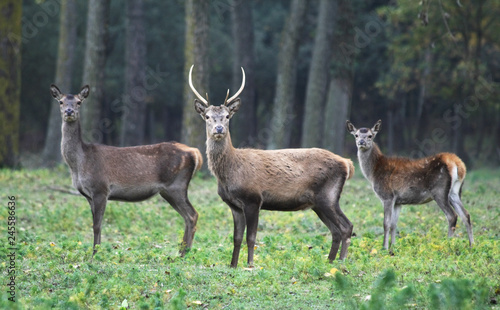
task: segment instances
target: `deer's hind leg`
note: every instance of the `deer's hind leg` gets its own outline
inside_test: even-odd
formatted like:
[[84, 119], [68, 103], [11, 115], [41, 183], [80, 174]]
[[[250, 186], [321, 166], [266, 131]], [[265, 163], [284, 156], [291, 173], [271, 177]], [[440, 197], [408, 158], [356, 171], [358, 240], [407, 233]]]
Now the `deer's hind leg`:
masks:
[[[331, 233], [332, 237], [332, 243], [329, 255], [328, 257], [330, 262], [334, 261], [337, 255], [342, 239], [342, 235], [339, 223], [335, 224], [331, 219], [336, 216], [332, 209], [328, 210], [323, 207], [314, 207], [313, 210], [318, 216], [325, 225], [327, 226]], [[341, 256], [340, 259], [344, 259]]]
[[340, 191], [336, 190], [318, 196], [316, 200], [315, 206], [313, 209], [318, 216], [329, 229], [332, 235], [332, 246], [328, 257], [331, 263], [335, 259], [341, 244], [342, 241], [342, 247], [339, 259], [343, 260], [347, 257], [348, 248], [350, 244], [350, 238], [352, 233], [353, 225], [341, 210], [339, 205]]
[[465, 209], [461, 200], [461, 190], [462, 184], [456, 184], [451, 188], [449, 196], [449, 200], [451, 204], [462, 220], [466, 226], [468, 235], [469, 244], [471, 248], [474, 241], [473, 237], [472, 226], [470, 215], [466, 209]]
[[457, 216], [452, 207], [450, 201], [448, 194], [450, 189], [450, 185], [449, 184], [443, 188], [437, 187], [432, 191], [432, 197], [436, 202], [445, 215], [447, 219], [449, 227], [448, 232], [448, 237], [452, 237], [455, 231], [457, 220]]
[[168, 201], [171, 206], [184, 218], [185, 226], [183, 240], [180, 250], [181, 258], [185, 255], [186, 251], [192, 247], [192, 243], [194, 238], [198, 216], [197, 212], [191, 204], [188, 198], [187, 193], [187, 188], [180, 188], [167, 191], [160, 192], [160, 194], [164, 199]]

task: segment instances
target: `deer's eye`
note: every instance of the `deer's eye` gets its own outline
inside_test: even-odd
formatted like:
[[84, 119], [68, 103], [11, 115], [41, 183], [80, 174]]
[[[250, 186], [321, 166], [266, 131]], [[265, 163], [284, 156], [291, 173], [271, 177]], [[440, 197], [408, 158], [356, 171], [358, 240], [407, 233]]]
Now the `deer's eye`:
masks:
[[230, 118], [229, 115], [230, 114], [226, 115], [226, 119], [229, 119]]
[[81, 105], [81, 101], [77, 101], [77, 105]]
[[357, 134], [355, 134], [355, 138], [358, 138], [360, 136]]
[[63, 101], [59, 101], [60, 105], [64, 104], [63, 103]]
[[369, 135], [368, 138], [371, 139], [372, 137], [372, 135]]
[[210, 117], [207, 115], [204, 117], [208, 120]]

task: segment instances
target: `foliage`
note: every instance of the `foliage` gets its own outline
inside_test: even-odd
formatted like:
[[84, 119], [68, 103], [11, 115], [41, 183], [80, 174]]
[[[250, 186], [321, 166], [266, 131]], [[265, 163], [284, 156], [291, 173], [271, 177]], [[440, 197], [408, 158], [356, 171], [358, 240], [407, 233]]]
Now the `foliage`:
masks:
[[[412, 2], [402, 0], [377, 8], [377, 13], [386, 23], [385, 31], [386, 41], [384, 54], [389, 68], [380, 74], [375, 86], [388, 103], [388, 108], [401, 117], [400, 127], [409, 122], [415, 124], [395, 135], [406, 132], [410, 142], [418, 145], [418, 140], [431, 136], [433, 130], [437, 128], [457, 137], [438, 143], [440, 149], [452, 150], [469, 163], [468, 155], [456, 140], [465, 141], [464, 135], [471, 132], [483, 132], [486, 127], [496, 127], [499, 103], [495, 98], [498, 86], [497, 66], [491, 64], [491, 59], [499, 57], [500, 49], [497, 35], [499, 24], [495, 17], [500, 13], [499, 2], [486, 0], [476, 1], [429, 1]], [[483, 145], [483, 136], [479, 135], [469, 149], [469, 153], [498, 161], [495, 149]]]
[[[8, 303], [3, 289], [0, 307], [75, 309], [118, 309], [127, 305], [129, 309], [183, 309], [187, 308], [234, 309], [402, 309], [471, 309], [495, 307], [489, 301], [499, 299], [500, 289], [500, 234], [497, 226], [500, 215], [497, 194], [500, 190], [499, 171], [473, 171], [468, 174], [463, 193], [464, 204], [471, 214], [475, 236], [474, 248], [469, 248], [464, 225], [459, 221], [455, 238], [447, 239], [447, 221], [435, 203], [421, 206], [405, 206], [399, 221], [399, 235], [392, 254], [382, 249], [382, 228], [383, 210], [368, 184], [359, 173], [346, 183], [340, 205], [353, 223], [355, 232], [347, 259], [329, 264], [327, 258], [331, 240], [328, 230], [312, 211], [296, 212], [261, 212], [254, 269], [245, 268], [246, 248], [242, 248], [238, 269], [229, 268], [232, 250], [233, 223], [229, 208], [217, 197], [215, 180], [195, 177], [190, 186], [189, 196], [200, 216], [192, 250], [183, 259], [178, 256], [178, 245], [182, 239], [184, 224], [181, 217], [159, 197], [139, 203], [109, 202], [104, 219], [102, 244], [92, 260], [92, 229], [90, 209], [86, 200], [81, 196], [69, 195], [54, 189], [70, 189], [70, 176], [65, 166], [53, 170], [0, 170], [0, 196], [4, 206], [9, 195], [17, 196], [17, 257], [17, 303]], [[2, 281], [7, 277], [5, 237], [0, 252], [2, 268]], [[0, 220], [6, 228], [6, 208], [1, 208]]]
[[20, 55], [21, 41], [20, 37], [21, 31], [21, 26], [22, 6], [19, 2], [13, 1], [3, 1], [0, 5], [0, 12], [2, 21], [0, 23], [0, 167], [13, 167], [17, 166], [17, 159], [19, 151], [19, 128], [20, 100], [19, 100], [21, 81], [21, 53]]

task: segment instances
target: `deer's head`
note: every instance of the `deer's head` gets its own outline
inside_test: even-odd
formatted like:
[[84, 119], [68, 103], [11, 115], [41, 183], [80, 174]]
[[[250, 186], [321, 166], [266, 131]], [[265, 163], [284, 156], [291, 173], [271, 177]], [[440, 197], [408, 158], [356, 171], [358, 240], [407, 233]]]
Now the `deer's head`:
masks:
[[243, 91], [245, 84], [245, 73], [242, 67], [242, 71], [243, 77], [241, 87], [233, 96], [229, 98], [229, 88], [223, 104], [219, 106], [210, 105], [208, 99], [208, 93], [205, 99], [199, 94], [193, 85], [192, 80], [192, 72], [194, 65], [190, 68], [189, 77], [189, 84], [191, 89], [196, 96], [195, 101], [195, 109], [206, 123], [206, 128], [207, 136], [215, 140], [221, 140], [229, 133], [229, 121], [233, 115], [237, 112], [240, 106], [241, 102], [240, 98], [238, 98], [239, 94]]
[[365, 151], [371, 149], [373, 145], [373, 140], [379, 131], [381, 126], [381, 120], [378, 120], [374, 126], [371, 129], [367, 128], [362, 128], [356, 129], [352, 123], [348, 119], [346, 122], [347, 130], [355, 137], [356, 143], [358, 150]]
[[60, 105], [60, 110], [63, 121], [68, 122], [72, 122], [76, 121], [79, 117], [79, 109], [82, 102], [88, 97], [90, 90], [88, 85], [83, 86], [79, 94], [75, 95], [69, 94], [62, 94], [58, 87], [52, 83], [50, 87], [51, 95], [58, 101]]

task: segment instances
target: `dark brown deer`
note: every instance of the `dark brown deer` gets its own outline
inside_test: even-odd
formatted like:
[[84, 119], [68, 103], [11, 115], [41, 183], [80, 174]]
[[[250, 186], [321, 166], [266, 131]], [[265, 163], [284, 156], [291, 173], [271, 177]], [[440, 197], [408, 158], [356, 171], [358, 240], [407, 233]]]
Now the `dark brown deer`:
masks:
[[196, 96], [195, 109], [206, 122], [208, 168], [218, 180], [218, 193], [222, 199], [231, 209], [234, 222], [234, 248], [230, 267], [236, 268], [245, 229], [247, 227], [248, 265], [253, 267], [253, 256], [260, 210], [295, 211], [312, 208], [332, 233], [332, 244], [329, 256], [330, 262], [335, 259], [341, 243], [340, 260], [346, 257], [353, 226], [340, 208], [339, 201], [344, 184], [354, 173], [354, 167], [351, 160], [343, 158], [323, 149], [290, 149], [274, 150], [240, 149], [233, 147], [229, 131], [229, 121], [240, 106], [239, 94], [243, 91], [245, 84], [245, 74], [242, 67], [243, 78], [242, 85], [235, 95], [228, 99], [229, 89], [223, 105], [213, 106], [197, 92], [192, 83], [192, 66], [189, 75], [189, 85]]
[[117, 147], [85, 143], [82, 139], [79, 115], [80, 105], [89, 94], [89, 85], [84, 86], [78, 95], [62, 94], [58, 87], [52, 84], [50, 88], [52, 96], [59, 102], [62, 119], [62, 134], [61, 149], [63, 157], [70, 169], [73, 185], [89, 202], [93, 216], [94, 248], [93, 254], [96, 254], [96, 245], [101, 243], [101, 225], [106, 206], [107, 200], [116, 200], [130, 202], [135, 202], [145, 200], [159, 193], [183, 218], [185, 222], [185, 230], [180, 251], [181, 257], [191, 247], [195, 232], [198, 215], [189, 200], [187, 194], [188, 186], [193, 175], [202, 166], [202, 156], [198, 149], [189, 147], [179, 143], [171, 142], [131, 147]]
[[470, 245], [472, 248], [473, 240], [472, 226], [469, 214], [462, 204], [461, 197], [461, 192], [466, 172], [466, 167], [460, 158], [451, 153], [441, 153], [428, 157], [414, 160], [406, 158], [392, 157], [387, 157], [383, 155], [378, 146], [373, 140], [381, 128], [381, 119], [371, 129], [367, 128], [356, 129], [350, 121], [345, 122], [348, 130], [355, 138], [358, 151], [358, 158], [362, 172], [367, 180], [372, 184], [372, 188], [383, 204], [384, 208], [384, 236], [383, 247], [389, 250], [389, 232], [391, 236], [391, 245], [394, 244], [398, 220], [402, 205], [411, 204], [423, 204], [434, 200], [445, 214], [449, 224], [448, 237], [452, 237], [455, 230], [457, 219], [456, 211], [466, 226]]

